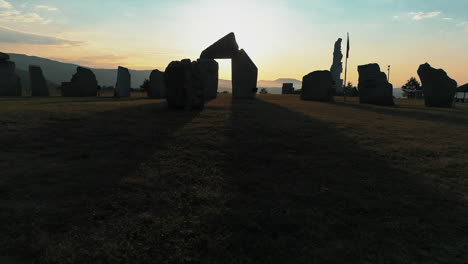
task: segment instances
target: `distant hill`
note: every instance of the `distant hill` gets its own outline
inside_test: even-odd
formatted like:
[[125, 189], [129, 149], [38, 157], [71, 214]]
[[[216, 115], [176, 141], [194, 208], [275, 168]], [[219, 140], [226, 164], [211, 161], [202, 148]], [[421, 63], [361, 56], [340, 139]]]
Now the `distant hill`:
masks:
[[[75, 64], [61, 62], [54, 60], [21, 54], [10, 53], [10, 59], [15, 62], [23, 84], [23, 89], [29, 87], [29, 74], [27, 73], [30, 65], [36, 65], [41, 67], [45, 77], [50, 83], [51, 87], [55, 87], [59, 85], [63, 82], [69, 81], [79, 65]], [[301, 81], [294, 79], [281, 78], [273, 81], [263, 80], [258, 81], [258, 88], [267, 88], [268, 92], [275, 94], [280, 94], [283, 83], [293, 83], [296, 89], [300, 89], [302, 85]], [[95, 74], [100, 86], [115, 86], [117, 75], [117, 69], [100, 69], [90, 68]], [[145, 79], [149, 79], [151, 70], [130, 70], [131, 75], [132, 87], [137, 88], [143, 83]], [[221, 92], [225, 91], [232, 92], [232, 82], [228, 80], [219, 79], [219, 91]]]
[[[264, 88], [266, 88], [269, 93], [274, 94], [281, 94], [282, 92], [281, 87], [282, 89], [283, 83], [293, 83], [295, 89], [301, 89], [302, 87], [302, 82], [298, 80], [294, 79], [281, 78], [273, 81], [269, 81], [263, 80], [258, 81], [257, 86], [259, 89]], [[232, 83], [230, 80], [226, 80], [220, 79], [219, 82], [219, 91], [222, 92], [226, 91], [231, 93], [232, 89]]]
[[302, 81], [295, 79], [279, 78], [281, 79], [273, 80], [275, 81], [270, 81], [262, 80], [258, 81], [258, 87], [261, 88], [282, 88], [284, 82], [285, 83], [293, 83], [295, 89], [301, 89], [302, 85]]
[[[30, 65], [36, 65], [42, 68], [45, 78], [53, 83], [60, 84], [63, 82], [69, 81], [79, 65], [61, 62], [44, 58], [33, 56], [29, 56], [21, 54], [10, 54], [10, 59], [16, 63], [16, 66], [19, 70], [28, 71]], [[115, 86], [117, 75], [117, 69], [98, 69], [90, 68], [95, 74], [100, 86]], [[132, 87], [137, 88], [143, 83], [145, 79], [148, 79], [151, 72], [151, 70], [130, 70], [132, 81]]]

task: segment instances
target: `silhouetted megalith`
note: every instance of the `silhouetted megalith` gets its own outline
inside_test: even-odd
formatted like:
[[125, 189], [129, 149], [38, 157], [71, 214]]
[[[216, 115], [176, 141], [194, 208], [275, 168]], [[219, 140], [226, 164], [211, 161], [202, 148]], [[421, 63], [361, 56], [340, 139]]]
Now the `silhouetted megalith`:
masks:
[[232, 87], [233, 98], [241, 99], [254, 98], [258, 90], [257, 87], [258, 69], [246, 52], [242, 48], [232, 60]]
[[200, 56], [201, 59], [231, 59], [237, 55], [239, 48], [237, 43], [236, 38], [234, 33], [230, 33], [213, 44], [202, 52]]
[[343, 71], [343, 67], [342, 62], [343, 56], [341, 48], [342, 44], [342, 39], [340, 38], [335, 42], [334, 49], [333, 58], [333, 62], [330, 71], [335, 84], [334, 85], [334, 89], [337, 94], [339, 94], [343, 93], [343, 79], [341, 79], [341, 74]]
[[215, 99], [217, 96], [218, 85], [219, 73], [219, 64], [215, 60], [211, 59], [198, 59], [197, 62], [199, 67], [200, 73], [201, 83], [203, 87], [206, 101], [207, 100]]
[[77, 71], [72, 77], [71, 81], [62, 83], [62, 96], [77, 97], [86, 97], [97, 96], [97, 91], [98, 85], [96, 77], [94, 73], [89, 69], [81, 67], [77, 67]]
[[388, 82], [387, 75], [383, 72], [381, 72], [378, 64], [369, 64], [365, 65], [358, 66], [359, 78], [359, 82], [358, 87], [360, 99], [360, 103], [367, 104], [383, 105], [385, 106], [394, 105], [393, 96], [393, 86]]
[[9, 61], [9, 55], [4, 53], [6, 56], [2, 55], [3, 59], [4, 60], [0, 60], [0, 96], [22, 96], [22, 91], [21, 82], [19, 76], [15, 72], [16, 67], [14, 62]]
[[42, 67], [31, 65], [29, 67], [30, 84], [30, 88], [32, 93], [32, 96], [49, 96], [49, 90], [41, 68]]
[[164, 74], [164, 79], [167, 90], [167, 101], [170, 108], [177, 109], [185, 109], [189, 110], [193, 109], [202, 110], [204, 107], [204, 91], [201, 80], [200, 68], [198, 62], [192, 62], [188, 59], [183, 59], [185, 60], [171, 62], [167, 67]]
[[334, 102], [334, 82], [330, 71], [315, 71], [303, 77], [302, 85], [301, 98], [303, 100], [308, 100], [326, 102]]
[[293, 83], [283, 83], [282, 89], [282, 93], [283, 95], [290, 94], [294, 94], [294, 88]]
[[0, 52], [0, 61], [6, 61], [10, 59], [10, 58], [9, 54], [4, 53]]
[[156, 69], [151, 72], [149, 82], [149, 86], [147, 91], [148, 97], [158, 99], [165, 99], [166, 97], [166, 86], [164, 80], [164, 73]]
[[445, 71], [441, 69], [437, 69], [433, 68], [427, 63], [419, 66], [418, 73], [421, 80], [424, 94], [425, 102], [426, 106], [431, 107], [453, 107], [454, 101], [455, 96], [457, 88], [457, 82], [449, 77]]
[[115, 96], [118, 97], [130, 97], [131, 91], [131, 76], [129, 71], [127, 68], [119, 66], [118, 69], [117, 78], [117, 82], [115, 88]]

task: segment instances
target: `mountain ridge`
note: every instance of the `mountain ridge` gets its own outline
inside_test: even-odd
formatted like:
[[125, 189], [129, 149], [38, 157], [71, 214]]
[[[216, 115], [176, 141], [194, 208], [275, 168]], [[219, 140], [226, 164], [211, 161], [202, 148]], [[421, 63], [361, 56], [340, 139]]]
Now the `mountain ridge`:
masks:
[[[65, 62], [42, 57], [23, 54], [9, 53], [11, 60], [15, 62], [18, 69], [24, 71], [28, 71], [29, 65], [36, 65], [41, 67], [44, 73], [45, 78], [51, 82], [59, 85], [63, 82], [69, 81], [74, 73], [75, 73], [78, 66], [91, 69], [95, 74], [100, 86], [114, 86], [117, 78], [117, 68], [115, 69], [95, 68], [82, 66], [78, 64]], [[289, 78], [281, 78], [274, 80], [262, 80], [258, 81], [258, 88], [281, 88], [284, 82], [292, 82], [297, 89], [299, 89], [302, 82], [298, 80]], [[132, 79], [132, 88], [138, 88], [143, 83], [145, 79], [149, 79], [150, 74], [152, 70], [137, 70], [129, 69]], [[231, 80], [219, 79], [219, 87], [222, 89], [232, 89], [232, 84]], [[28, 81], [23, 81], [23, 83], [28, 83]]]

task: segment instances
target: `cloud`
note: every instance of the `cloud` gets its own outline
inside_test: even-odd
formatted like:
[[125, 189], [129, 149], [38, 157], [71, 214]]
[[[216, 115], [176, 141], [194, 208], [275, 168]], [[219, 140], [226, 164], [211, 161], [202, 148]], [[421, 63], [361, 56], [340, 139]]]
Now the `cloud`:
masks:
[[118, 67], [115, 65], [124, 65], [128, 57], [124, 56], [119, 56], [111, 54], [104, 54], [102, 55], [88, 56], [71, 58], [55, 57], [49, 57], [49, 59], [56, 60], [61, 62], [75, 64], [88, 67], [102, 69], [108, 68], [107, 69]]
[[31, 23], [48, 24], [53, 21], [52, 20], [43, 18], [43, 17], [36, 13], [31, 12], [29, 13], [25, 13], [20, 11], [16, 9], [8, 2], [4, 0], [0, 0], [0, 22], [6, 22], [27, 23]]
[[427, 19], [434, 18], [442, 14], [438, 11], [435, 12], [412, 12], [408, 13], [413, 20], [418, 20], [416, 21]]
[[83, 42], [77, 41], [72, 41], [58, 38], [49, 36], [40, 35], [29, 33], [23, 32], [8, 28], [0, 26], [0, 35], [2, 36], [0, 40], [1, 43], [12, 43], [25, 44], [48, 45], [72, 45], [74, 46], [83, 44]]
[[52, 20], [46, 19], [36, 13], [23, 13], [17, 10], [12, 8], [13, 9], [3, 10], [5, 11], [0, 11], [0, 22], [10, 22], [31, 23], [49, 24]]
[[55, 7], [44, 5], [36, 5], [35, 7], [36, 9], [40, 9], [48, 11], [58, 11], [59, 9]]
[[0, 8], [7, 9], [12, 9], [13, 7], [10, 3], [4, 0], [0, 0]]
[[444, 18], [443, 19], [443, 20], [450, 21], [454, 20], [452, 19], [454, 18], [446, 17]]
[[458, 23], [457, 26], [462, 28], [468, 31], [468, 21], [463, 21], [465, 22]]

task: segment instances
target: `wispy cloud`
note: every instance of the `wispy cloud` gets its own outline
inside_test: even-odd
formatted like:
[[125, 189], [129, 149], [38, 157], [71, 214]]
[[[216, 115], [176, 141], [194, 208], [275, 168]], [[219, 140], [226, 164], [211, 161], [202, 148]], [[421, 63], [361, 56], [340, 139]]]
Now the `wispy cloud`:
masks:
[[125, 56], [119, 56], [111, 54], [105, 54], [99, 55], [92, 56], [68, 58], [60, 57], [49, 57], [50, 59], [55, 60], [66, 63], [70, 63], [93, 68], [106, 69], [115, 68], [119, 65], [125, 65], [125, 61], [129, 58]]
[[0, 0], [0, 22], [7, 22], [30, 23], [34, 23], [47, 24], [51, 22], [52, 20], [44, 18], [38, 14], [33, 12], [28, 13], [17, 10], [13, 5], [8, 2], [4, 0]]
[[55, 7], [44, 5], [36, 5], [35, 8], [38, 9], [49, 11], [58, 11], [59, 9]]
[[2, 36], [0, 39], [0, 43], [13, 43], [24, 44], [47, 45], [70, 45], [75, 46], [84, 44], [84, 42], [67, 40], [55, 37], [48, 36], [35, 34], [31, 33], [23, 32], [10, 28], [0, 26], [0, 35]]
[[454, 19], [449, 17], [444, 17], [443, 20], [450, 21], [452, 21]]
[[418, 21], [420, 20], [429, 19], [437, 17], [441, 15], [441, 12], [437, 11], [433, 12], [412, 12], [408, 13], [410, 17], [414, 20]]
[[463, 21], [465, 22], [458, 23], [457, 26], [462, 28], [468, 31], [468, 21]]
[[4, 0], [0, 0], [0, 8], [6, 9], [10, 9], [14, 7], [8, 2]]
[[12, 8], [13, 9], [3, 10], [5, 11], [0, 11], [0, 22], [10, 22], [31, 23], [49, 24], [52, 20], [43, 18], [43, 17], [36, 13], [23, 13], [17, 10]]

